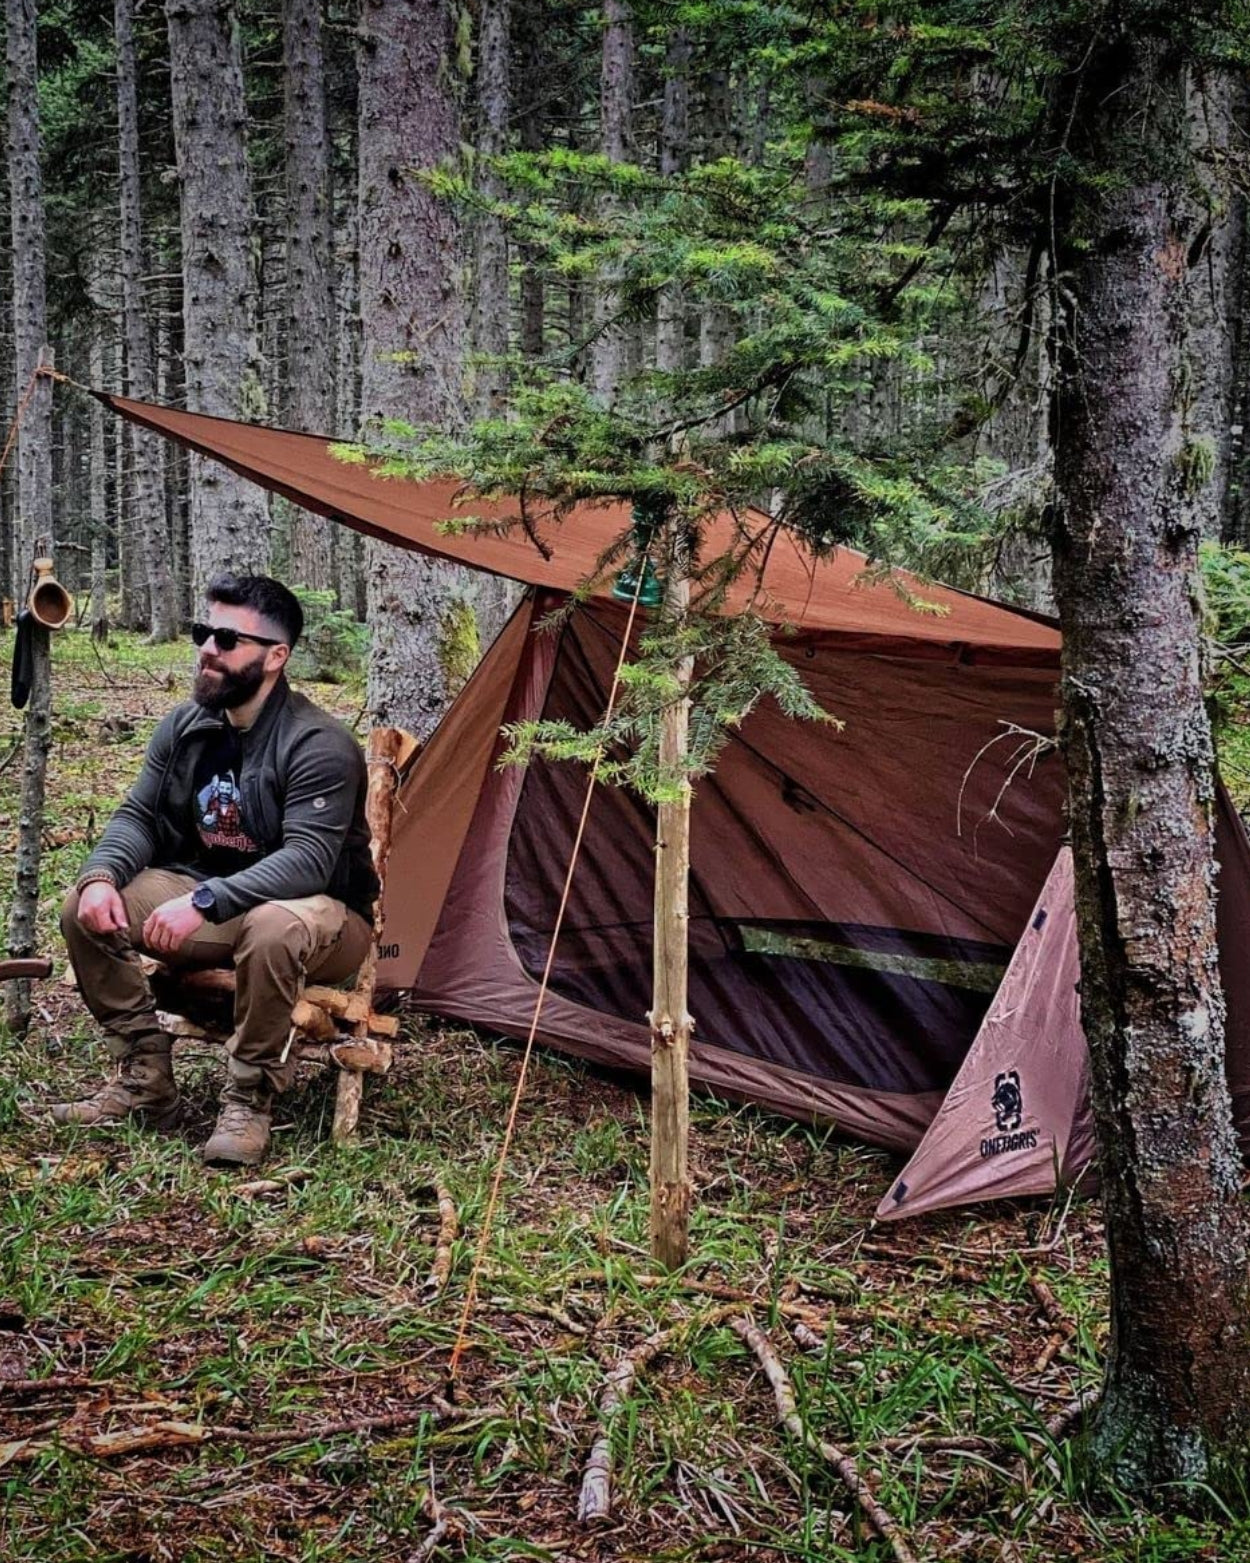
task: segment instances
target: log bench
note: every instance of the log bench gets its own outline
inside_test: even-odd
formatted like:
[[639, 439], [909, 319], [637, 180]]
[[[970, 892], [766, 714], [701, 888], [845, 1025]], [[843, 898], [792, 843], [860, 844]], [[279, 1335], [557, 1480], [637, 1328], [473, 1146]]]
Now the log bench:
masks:
[[[358, 1126], [365, 1073], [386, 1073], [393, 1060], [392, 1042], [399, 1030], [398, 1017], [378, 1013], [373, 1007], [378, 943], [382, 930], [382, 896], [380, 891], [371, 950], [351, 989], [306, 985], [291, 1014], [291, 1027], [283, 1054], [324, 1063], [339, 1070], [332, 1135], [336, 1143], [352, 1138]], [[146, 956], [141, 958], [157, 999], [159, 1024], [172, 1035], [225, 1041], [231, 1032], [235, 977], [234, 969], [170, 968]], [[416, 739], [395, 727], [371, 730], [367, 748], [368, 782], [366, 813], [374, 866], [384, 889], [396, 790], [420, 749]]]

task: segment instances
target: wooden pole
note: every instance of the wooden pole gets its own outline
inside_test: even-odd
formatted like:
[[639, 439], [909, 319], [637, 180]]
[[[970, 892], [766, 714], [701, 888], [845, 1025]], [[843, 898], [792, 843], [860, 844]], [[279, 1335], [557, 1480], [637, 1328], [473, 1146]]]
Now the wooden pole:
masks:
[[[689, 698], [684, 694], [663, 712], [659, 754], [664, 773], [682, 775], [680, 800], [658, 806], [654, 915], [654, 970], [653, 1007], [650, 1015], [652, 1064], [652, 1124], [650, 1158], [651, 1209], [650, 1218], [651, 1256], [669, 1270], [682, 1266], [688, 1256], [689, 1218], [692, 1193], [688, 1167], [689, 1102], [688, 1053], [692, 1021], [688, 1011], [688, 900], [691, 786], [685, 773], [688, 744]], [[684, 615], [690, 602], [686, 554], [680, 544], [672, 548], [666, 596], [666, 611], [676, 619]], [[693, 659], [683, 659], [677, 670], [682, 691], [688, 688], [693, 672]]]

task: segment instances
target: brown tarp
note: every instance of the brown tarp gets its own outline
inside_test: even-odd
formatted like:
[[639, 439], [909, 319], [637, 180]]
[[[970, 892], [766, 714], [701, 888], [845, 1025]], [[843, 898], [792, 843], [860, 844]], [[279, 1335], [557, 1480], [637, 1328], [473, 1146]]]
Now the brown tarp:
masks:
[[[1031, 736], [1052, 734], [1060, 639], [1051, 622], [941, 587], [914, 587], [938, 612], [917, 613], [891, 585], [863, 583], [864, 558], [847, 549], [818, 562], [758, 515], [719, 518], [710, 548], [738, 547], [752, 563], [729, 600], [784, 626], [774, 642], [845, 729], [788, 721], [766, 701], [732, 737], [713, 775], [697, 786], [692, 824], [691, 993], [697, 1028], [691, 1075], [719, 1093], [839, 1125], [853, 1135], [900, 1149], [914, 1149], [964, 1065], [1001, 976], [1024, 936], [995, 1015], [1000, 1023], [1016, 983], [1043, 1012], [1059, 1015], [1073, 948], [1035, 941], [1030, 916], [1060, 846], [1063, 776], [1053, 750], [1029, 759]], [[529, 1030], [585, 780], [578, 766], [498, 767], [500, 723], [548, 714], [588, 724], [601, 713], [625, 618], [601, 579], [586, 608], [549, 633], [538, 622], [585, 581], [630, 521], [625, 505], [583, 506], [540, 538], [444, 533], [440, 523], [465, 511], [497, 521], [510, 507], [461, 504], [454, 484], [406, 482], [333, 457], [327, 440], [103, 396], [111, 408], [311, 509], [388, 542], [509, 576], [534, 588], [428, 744], [403, 789], [392, 850], [379, 978], [437, 1012], [519, 1035]], [[538, 1035], [578, 1056], [641, 1071], [648, 1069], [653, 817], [631, 794], [601, 788], [595, 803]], [[1234, 815], [1221, 878], [1220, 948], [1240, 951], [1250, 919], [1250, 845]], [[1230, 1078], [1241, 1117], [1250, 1101], [1250, 963], [1228, 961]], [[1083, 1156], [1079, 1114], [1051, 1153], [1051, 1174]], [[1069, 1045], [1063, 1092], [1064, 1103], [1079, 1093], [1080, 1062]], [[1029, 1178], [1000, 1180], [997, 1192], [1021, 1192]], [[1009, 1088], [996, 1111], [1013, 1119]]]
[[[603, 553], [630, 525], [630, 509], [625, 503], [581, 504], [561, 525], [544, 527], [541, 539], [549, 558], [518, 528], [503, 537], [480, 533], [450, 536], [439, 530], [441, 522], [470, 515], [492, 522], [517, 513], [512, 503], [461, 502], [456, 483], [420, 482], [376, 475], [370, 467], [337, 459], [327, 438], [242, 423], [102, 394], [100, 399], [115, 412], [205, 456], [212, 457], [266, 489], [371, 536], [532, 585], [570, 593], [590, 577]], [[765, 618], [811, 628], [937, 644], [988, 648], [1057, 665], [1059, 637], [1049, 620], [1018, 613], [943, 586], [916, 586], [919, 596], [938, 611], [917, 613], [890, 584], [863, 585], [864, 556], [846, 548], [818, 563], [790, 535], [775, 535], [767, 517], [748, 511], [740, 520], [724, 514], [711, 529], [704, 552], [708, 558], [727, 548], [744, 549], [753, 563], [730, 594], [731, 609], [752, 602]]]

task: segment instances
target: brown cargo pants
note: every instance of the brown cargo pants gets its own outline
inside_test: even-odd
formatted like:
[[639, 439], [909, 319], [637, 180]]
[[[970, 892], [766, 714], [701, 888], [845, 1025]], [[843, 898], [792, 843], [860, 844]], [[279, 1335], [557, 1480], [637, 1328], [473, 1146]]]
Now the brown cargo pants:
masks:
[[[230, 1058], [246, 1068], [262, 1070], [270, 1090], [279, 1091], [289, 1085], [294, 1066], [280, 1062], [290, 1031], [290, 1016], [305, 977], [333, 983], [352, 977], [367, 955], [373, 931], [363, 917], [327, 895], [265, 903], [226, 923], [205, 924], [174, 953], [160, 956], [168, 966], [233, 967], [236, 973], [233, 1033], [226, 1044]], [[128, 930], [102, 935], [91, 933], [77, 921], [78, 892], [70, 892], [62, 908], [61, 927], [84, 1001], [106, 1033], [106, 1044], [114, 1057], [124, 1057], [133, 1039], [159, 1031], [152, 992], [138, 961], [144, 922], [155, 908], [192, 890], [197, 880], [165, 869], [142, 870], [121, 892], [129, 920]]]

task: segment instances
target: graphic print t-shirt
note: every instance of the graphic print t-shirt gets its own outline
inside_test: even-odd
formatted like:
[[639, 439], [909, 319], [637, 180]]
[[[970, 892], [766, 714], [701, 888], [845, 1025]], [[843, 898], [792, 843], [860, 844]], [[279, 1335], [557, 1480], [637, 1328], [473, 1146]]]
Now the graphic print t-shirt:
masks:
[[250, 833], [239, 782], [242, 767], [241, 740], [236, 731], [228, 722], [220, 735], [207, 744], [195, 768], [193, 802], [196, 830], [200, 843], [200, 861], [209, 876], [228, 876], [245, 867], [261, 855], [261, 849]]

